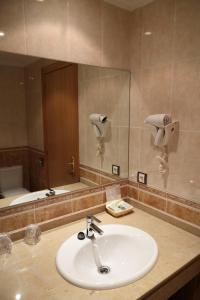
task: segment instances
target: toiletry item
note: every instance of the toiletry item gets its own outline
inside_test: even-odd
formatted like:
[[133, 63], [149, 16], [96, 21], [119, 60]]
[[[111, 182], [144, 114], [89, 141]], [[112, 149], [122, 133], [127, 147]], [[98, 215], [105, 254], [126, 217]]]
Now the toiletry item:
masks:
[[40, 229], [39, 225], [35, 224], [31, 224], [27, 226], [25, 233], [24, 241], [26, 244], [33, 245], [37, 244], [40, 240], [41, 233], [41, 229]]
[[8, 235], [5, 233], [0, 233], [0, 255], [7, 254], [11, 254], [12, 248], [12, 242]]
[[110, 187], [107, 187], [106, 190], [106, 201], [107, 199], [106, 208], [107, 212], [108, 212], [115, 217], [119, 217], [130, 213], [133, 212], [133, 206], [131, 205], [125, 201], [127, 199], [123, 199], [122, 200], [121, 195], [120, 185], [114, 185]]
[[119, 217], [133, 212], [133, 206], [128, 203], [125, 201], [123, 201], [127, 199], [119, 199], [106, 203], [106, 209], [109, 213], [115, 217]]

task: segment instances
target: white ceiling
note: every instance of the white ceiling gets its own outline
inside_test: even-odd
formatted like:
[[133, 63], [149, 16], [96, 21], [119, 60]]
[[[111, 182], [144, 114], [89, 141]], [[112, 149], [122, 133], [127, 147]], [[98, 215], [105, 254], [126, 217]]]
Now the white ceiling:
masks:
[[104, 1], [109, 3], [115, 6], [119, 6], [118, 7], [131, 11], [132, 11], [138, 7], [144, 6], [145, 5], [154, 1], [155, 0], [104, 0]]

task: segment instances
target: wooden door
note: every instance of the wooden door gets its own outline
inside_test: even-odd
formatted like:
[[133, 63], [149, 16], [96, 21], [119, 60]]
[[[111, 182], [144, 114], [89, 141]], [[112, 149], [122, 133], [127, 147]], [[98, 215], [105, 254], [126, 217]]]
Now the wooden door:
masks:
[[56, 63], [43, 69], [43, 101], [44, 123], [44, 134], [45, 148], [47, 167], [47, 179], [49, 187], [55, 187], [64, 185], [74, 183], [79, 181], [79, 150], [78, 145], [79, 141], [78, 134], [78, 68], [76, 64]]

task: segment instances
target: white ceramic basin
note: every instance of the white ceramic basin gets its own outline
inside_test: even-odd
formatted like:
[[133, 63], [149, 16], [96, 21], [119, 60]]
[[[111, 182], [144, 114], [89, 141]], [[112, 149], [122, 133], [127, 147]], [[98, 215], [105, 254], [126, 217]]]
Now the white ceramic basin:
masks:
[[101, 228], [104, 232], [104, 234], [100, 236], [96, 234], [96, 243], [98, 247], [97, 252], [99, 252], [101, 264], [110, 268], [110, 272], [107, 274], [103, 274], [99, 273], [94, 257], [94, 244], [87, 238], [83, 240], [77, 240], [77, 233], [71, 237], [62, 244], [57, 254], [56, 261], [57, 268], [60, 274], [67, 280], [80, 287], [90, 289], [111, 289], [126, 285], [137, 280], [142, 277], [151, 270], [155, 263], [158, 255], [158, 249], [155, 240], [147, 233], [137, 228], [124, 225], [114, 225], [103, 225]]
[[[43, 191], [39, 191], [25, 194], [25, 195], [19, 197], [14, 200], [9, 204], [10, 206], [13, 205], [20, 204], [36, 200], [41, 199], [43, 199], [47, 197], [46, 194], [49, 193], [49, 190], [41, 190]], [[67, 190], [55, 189], [55, 193], [56, 195], [68, 192]]]

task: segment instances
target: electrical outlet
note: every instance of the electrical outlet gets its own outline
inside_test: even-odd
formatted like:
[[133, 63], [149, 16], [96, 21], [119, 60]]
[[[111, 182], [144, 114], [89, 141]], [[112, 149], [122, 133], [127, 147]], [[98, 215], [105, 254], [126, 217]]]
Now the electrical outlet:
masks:
[[137, 181], [138, 183], [147, 184], [147, 174], [142, 172], [138, 172], [137, 175]]
[[118, 175], [119, 177], [120, 173], [120, 166], [116, 165], [112, 165], [112, 174], [114, 175]]

